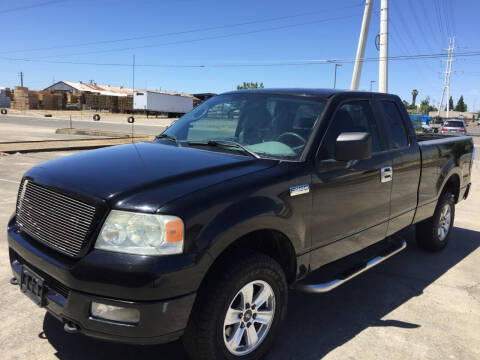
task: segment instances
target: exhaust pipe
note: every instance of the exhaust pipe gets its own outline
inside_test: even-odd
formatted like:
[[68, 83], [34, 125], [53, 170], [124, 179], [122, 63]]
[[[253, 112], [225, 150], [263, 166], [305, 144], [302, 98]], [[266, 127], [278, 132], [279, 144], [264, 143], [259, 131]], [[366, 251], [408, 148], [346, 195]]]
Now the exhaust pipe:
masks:
[[80, 332], [80, 328], [75, 324], [71, 322], [68, 321], [64, 323], [64, 331], [68, 333], [75, 334], [73, 333], [78, 333]]

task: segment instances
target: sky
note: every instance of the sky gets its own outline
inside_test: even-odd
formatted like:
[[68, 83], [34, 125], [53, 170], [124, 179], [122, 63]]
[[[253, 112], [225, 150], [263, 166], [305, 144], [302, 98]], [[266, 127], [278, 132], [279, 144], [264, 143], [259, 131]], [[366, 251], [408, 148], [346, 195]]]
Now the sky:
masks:
[[[18, 0], [14, 2], [0, 2], [0, 21], [2, 28], [0, 55], [0, 87], [20, 85], [19, 73], [24, 72], [24, 85], [32, 89], [42, 89], [59, 80], [94, 82], [99, 84], [133, 86], [132, 65], [135, 56], [135, 88], [158, 89], [191, 93], [228, 91], [245, 81], [263, 82], [266, 87], [289, 87], [332, 88], [334, 81], [334, 63], [321, 60], [348, 59], [337, 70], [337, 88], [349, 89], [353, 70], [351, 59], [355, 58], [365, 0], [298, 0], [294, 1], [276, 0], [172, 0], [168, 1], [142, 0]], [[462, 94], [469, 108], [480, 109], [480, 45], [479, 26], [480, 0], [389, 0], [389, 56], [440, 54], [448, 47], [448, 36], [455, 36], [456, 53], [451, 80], [451, 94], [456, 102]], [[411, 89], [419, 90], [418, 101], [428, 97], [438, 105], [442, 89], [445, 63], [440, 57], [414, 60], [394, 59], [389, 61], [389, 91], [411, 102]], [[374, 42], [379, 30], [380, 0], [375, 0], [367, 42], [365, 57], [373, 60], [364, 63], [360, 86], [361, 90], [378, 89], [378, 52]]]

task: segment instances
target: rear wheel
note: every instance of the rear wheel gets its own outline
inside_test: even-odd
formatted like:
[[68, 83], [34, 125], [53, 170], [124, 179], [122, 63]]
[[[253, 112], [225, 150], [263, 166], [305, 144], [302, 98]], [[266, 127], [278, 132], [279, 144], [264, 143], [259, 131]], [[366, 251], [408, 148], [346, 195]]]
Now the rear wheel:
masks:
[[449, 240], [454, 221], [455, 209], [455, 203], [454, 196], [450, 193], [446, 191], [441, 196], [437, 204], [433, 217], [432, 217], [417, 224], [416, 229], [416, 236], [417, 244], [422, 248], [429, 251], [438, 251], [443, 249], [447, 244]]
[[236, 359], [261, 359], [269, 350], [278, 334], [286, 312], [288, 291], [285, 275], [279, 264], [271, 258], [265, 255], [253, 252], [247, 252], [242, 260], [236, 262], [228, 261], [229, 265], [223, 268], [222, 275], [211, 281], [200, 292], [183, 339], [185, 349], [190, 357], [197, 360]]

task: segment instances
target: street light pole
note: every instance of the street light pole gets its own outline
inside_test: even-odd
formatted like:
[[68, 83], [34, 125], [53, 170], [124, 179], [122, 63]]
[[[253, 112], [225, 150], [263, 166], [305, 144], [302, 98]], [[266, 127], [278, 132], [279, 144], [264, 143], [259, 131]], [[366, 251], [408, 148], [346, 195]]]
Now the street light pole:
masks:
[[341, 67], [342, 65], [337, 63], [333, 64], [335, 65], [334, 76], [334, 84], [333, 88], [336, 88], [336, 83], [337, 67]]
[[377, 82], [375, 80], [371, 80], [370, 83], [370, 92], [372, 92], [373, 88], [373, 83]]

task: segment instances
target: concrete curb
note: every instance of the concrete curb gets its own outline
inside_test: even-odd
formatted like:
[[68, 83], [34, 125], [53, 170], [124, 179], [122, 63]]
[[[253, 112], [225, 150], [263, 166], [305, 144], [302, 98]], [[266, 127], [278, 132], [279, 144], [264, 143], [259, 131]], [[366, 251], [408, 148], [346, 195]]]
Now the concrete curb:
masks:
[[[86, 150], [104, 147], [128, 144], [132, 143], [132, 138], [105, 138], [103, 139], [63, 140], [31, 141], [27, 142], [0, 143], [0, 153], [5, 153], [9, 154], [18, 153], [47, 152], [56, 151]], [[152, 141], [154, 137], [150, 136], [151, 137], [134, 137], [133, 142]]]
[[[105, 130], [87, 129], [65, 128], [60, 128], [55, 131], [56, 134], [82, 135], [93, 136], [101, 136], [115, 138], [132, 138], [131, 133], [125, 132], [111, 131]], [[134, 138], [151, 137], [153, 135], [148, 134], [134, 133]]]

